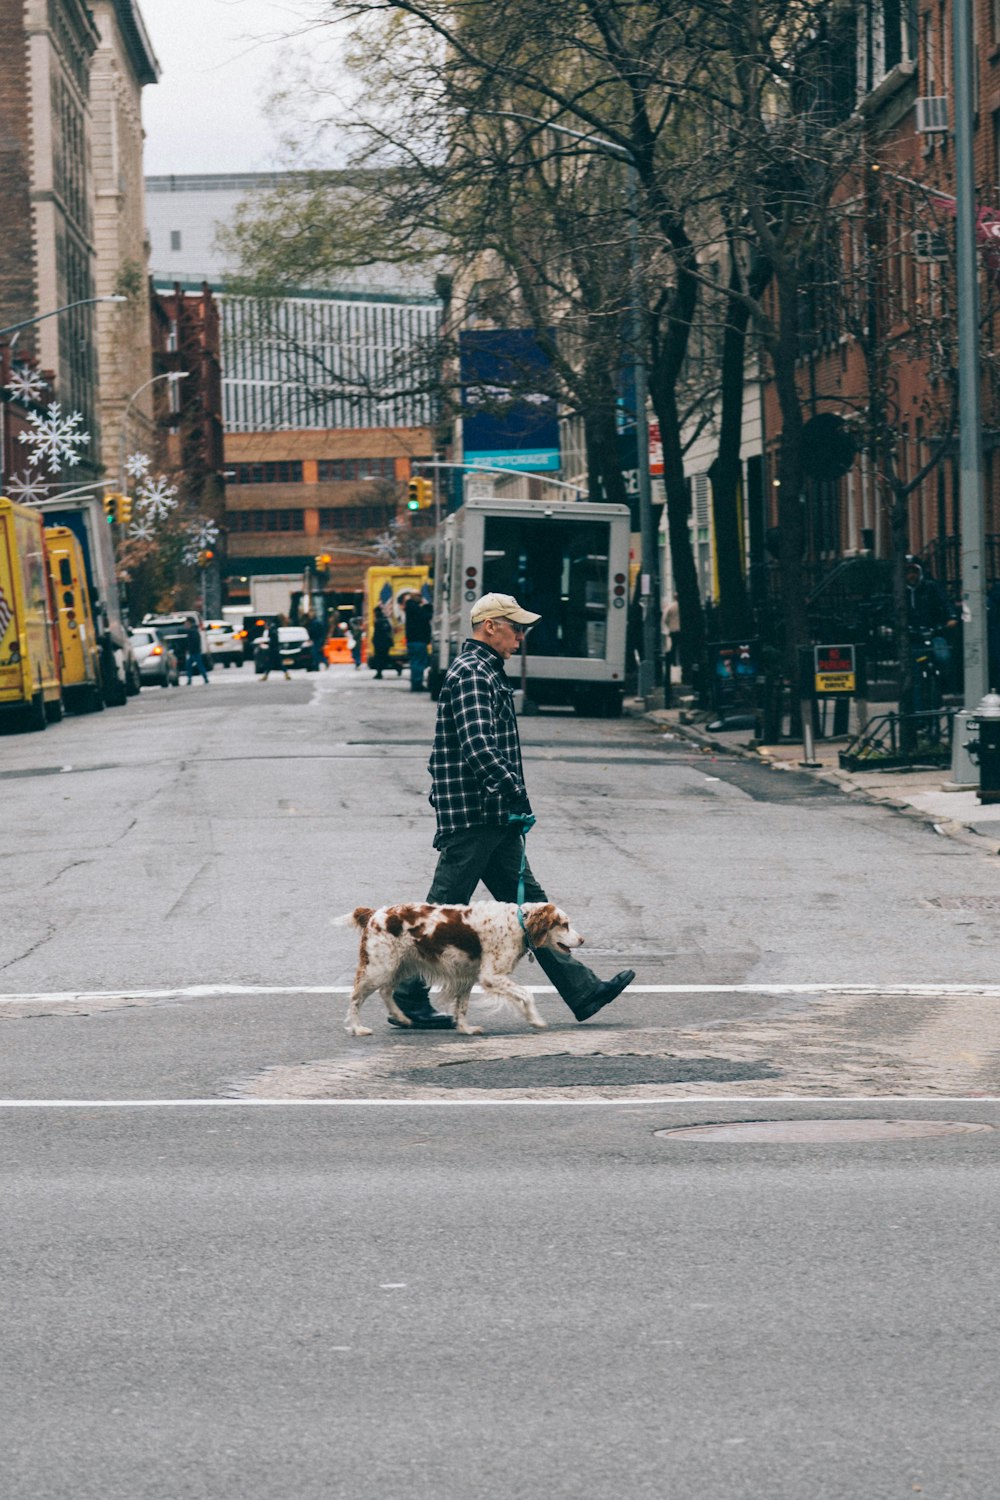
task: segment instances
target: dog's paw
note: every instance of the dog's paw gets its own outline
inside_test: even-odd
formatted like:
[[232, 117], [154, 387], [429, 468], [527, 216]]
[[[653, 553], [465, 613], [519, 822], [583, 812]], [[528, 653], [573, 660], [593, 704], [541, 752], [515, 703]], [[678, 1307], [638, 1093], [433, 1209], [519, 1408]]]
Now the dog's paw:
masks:
[[539, 1030], [548, 1029], [548, 1023], [544, 1021], [541, 1017], [536, 1017], [534, 1018], [529, 1018], [529, 1025], [534, 1030]]
[[484, 1027], [470, 1025], [466, 1022], [458, 1021], [456, 1024], [456, 1030], [464, 1035], [484, 1035]]
[[361, 1025], [349, 1026], [346, 1027], [348, 1034], [357, 1037], [364, 1037], [373, 1035], [372, 1029]]

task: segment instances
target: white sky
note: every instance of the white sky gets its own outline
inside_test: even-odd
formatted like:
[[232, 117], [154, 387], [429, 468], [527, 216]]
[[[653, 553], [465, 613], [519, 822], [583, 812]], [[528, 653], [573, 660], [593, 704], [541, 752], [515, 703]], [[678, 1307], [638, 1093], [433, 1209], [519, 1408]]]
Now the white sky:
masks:
[[294, 54], [309, 43], [283, 40], [309, 8], [309, 0], [138, 0], [162, 73], [161, 82], [143, 89], [143, 117], [146, 134], [144, 171], [148, 174], [258, 171], [279, 165], [277, 136], [263, 113], [264, 102]]

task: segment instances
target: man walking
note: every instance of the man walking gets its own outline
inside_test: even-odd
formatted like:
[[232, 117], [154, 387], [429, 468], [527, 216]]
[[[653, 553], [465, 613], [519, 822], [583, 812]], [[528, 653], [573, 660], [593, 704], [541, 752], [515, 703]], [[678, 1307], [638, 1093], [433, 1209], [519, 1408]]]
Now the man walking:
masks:
[[[471, 610], [472, 635], [445, 675], [438, 704], [435, 738], [429, 767], [432, 779], [431, 801], [436, 811], [438, 863], [427, 900], [439, 904], [467, 904], [481, 879], [495, 900], [517, 902], [523, 848], [522, 819], [532, 817], [524, 780], [513, 693], [503, 664], [521, 648], [526, 629], [541, 617], [523, 609], [512, 596], [492, 592], [477, 600]], [[604, 983], [573, 955], [538, 949], [534, 957], [578, 1021], [586, 1021], [614, 999], [634, 980], [634, 970], [624, 970]], [[454, 1024], [452, 1018], [431, 1008], [428, 986], [418, 977], [399, 986], [395, 1000], [416, 1029], [448, 1029]], [[525, 861], [523, 872], [525, 902], [546, 901], [546, 895]]]
[[418, 593], [410, 593], [405, 600], [405, 631], [412, 692], [422, 691], [424, 675], [429, 662], [432, 622], [432, 605]]
[[210, 683], [202, 649], [201, 633], [196, 618], [188, 615], [185, 636], [185, 658], [187, 674], [187, 684], [192, 685], [193, 675], [196, 670], [200, 673], [206, 685]]

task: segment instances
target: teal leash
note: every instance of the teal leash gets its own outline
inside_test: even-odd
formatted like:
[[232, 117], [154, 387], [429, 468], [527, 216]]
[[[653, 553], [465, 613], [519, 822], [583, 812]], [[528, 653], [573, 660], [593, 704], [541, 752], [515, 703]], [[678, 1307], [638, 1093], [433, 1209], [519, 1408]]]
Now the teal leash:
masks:
[[532, 814], [509, 814], [508, 822], [519, 827], [521, 832], [521, 852], [516, 901], [518, 918], [523, 934], [529, 958], [533, 960], [534, 950], [527, 929], [523, 911], [525, 892], [526, 844], [527, 833], [536, 821]]

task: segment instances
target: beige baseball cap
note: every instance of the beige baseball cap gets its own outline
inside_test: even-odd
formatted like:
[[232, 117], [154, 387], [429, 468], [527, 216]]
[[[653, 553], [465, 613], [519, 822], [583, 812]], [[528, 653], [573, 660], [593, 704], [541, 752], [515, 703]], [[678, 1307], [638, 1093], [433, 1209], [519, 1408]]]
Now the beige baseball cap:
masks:
[[527, 626], [535, 623], [541, 618], [539, 614], [529, 612], [522, 608], [513, 596], [499, 593], [489, 593], [476, 600], [471, 609], [470, 615], [472, 626], [477, 625], [488, 619], [508, 619], [514, 623]]

